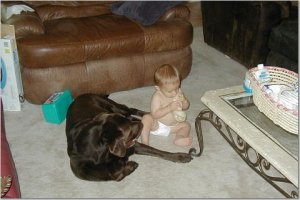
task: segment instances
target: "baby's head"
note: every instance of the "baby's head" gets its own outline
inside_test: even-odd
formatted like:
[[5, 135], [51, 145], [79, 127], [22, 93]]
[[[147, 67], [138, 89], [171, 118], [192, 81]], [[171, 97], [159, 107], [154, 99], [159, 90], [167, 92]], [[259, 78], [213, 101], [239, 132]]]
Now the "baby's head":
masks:
[[154, 76], [154, 80], [156, 87], [156, 89], [161, 91], [166, 97], [170, 98], [174, 98], [177, 94], [178, 93], [181, 81], [180, 75], [177, 69], [174, 67], [168, 64], [164, 64], [157, 69]]

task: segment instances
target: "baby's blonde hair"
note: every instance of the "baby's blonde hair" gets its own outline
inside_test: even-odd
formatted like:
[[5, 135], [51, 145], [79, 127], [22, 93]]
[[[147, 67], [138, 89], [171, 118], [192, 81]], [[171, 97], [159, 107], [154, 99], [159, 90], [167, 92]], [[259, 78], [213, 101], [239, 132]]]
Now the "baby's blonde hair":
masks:
[[178, 69], [168, 64], [164, 64], [156, 69], [154, 76], [154, 81], [157, 86], [161, 86], [165, 84], [179, 83], [180, 84], [181, 79]]

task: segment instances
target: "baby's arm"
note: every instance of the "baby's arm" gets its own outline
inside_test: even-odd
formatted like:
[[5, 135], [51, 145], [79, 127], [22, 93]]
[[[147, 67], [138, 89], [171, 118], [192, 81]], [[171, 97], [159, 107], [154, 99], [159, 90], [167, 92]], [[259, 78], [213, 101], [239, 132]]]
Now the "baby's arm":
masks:
[[190, 104], [190, 103], [189, 101], [183, 93], [181, 89], [179, 89], [179, 92], [176, 98], [174, 99], [176, 100], [180, 100], [182, 104], [181, 107], [182, 105], [182, 110], [187, 110], [189, 108]]
[[171, 102], [171, 103], [166, 105], [166, 106], [161, 107], [161, 98], [160, 100], [159, 95], [156, 95], [154, 94], [151, 101], [151, 114], [154, 119], [159, 119], [163, 117], [169, 113], [175, 110], [177, 110], [181, 107], [181, 103], [178, 101]]
[[183, 95], [182, 108], [183, 110], [187, 110], [189, 108], [190, 104], [189, 100]]

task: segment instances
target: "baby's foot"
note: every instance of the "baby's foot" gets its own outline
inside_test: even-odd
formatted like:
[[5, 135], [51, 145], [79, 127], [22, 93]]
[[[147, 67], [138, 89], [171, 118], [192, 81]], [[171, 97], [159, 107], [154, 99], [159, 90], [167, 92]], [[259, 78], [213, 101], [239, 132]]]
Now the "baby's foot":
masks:
[[179, 138], [174, 140], [174, 144], [176, 145], [185, 147], [186, 146], [190, 146], [192, 143], [192, 138], [190, 137], [186, 137], [184, 138]]

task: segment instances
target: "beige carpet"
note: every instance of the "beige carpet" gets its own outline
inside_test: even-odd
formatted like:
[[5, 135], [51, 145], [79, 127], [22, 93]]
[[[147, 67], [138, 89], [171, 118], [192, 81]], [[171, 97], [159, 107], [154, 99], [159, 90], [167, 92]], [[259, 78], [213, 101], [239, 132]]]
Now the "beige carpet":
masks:
[[[205, 149], [201, 157], [196, 158], [186, 164], [174, 163], [156, 158], [137, 155], [132, 156], [131, 159], [137, 161], [139, 165], [135, 172], [120, 182], [91, 182], [80, 180], [74, 176], [70, 170], [65, 133], [65, 121], [60, 125], [55, 125], [44, 122], [40, 106], [33, 105], [25, 102], [21, 112], [5, 112], [5, 119], [7, 136], [17, 168], [21, 190], [22, 198], [273, 198], [285, 198], [281, 194], [255, 172], [240, 158], [223, 138], [208, 122], [204, 122], [203, 132]], [[191, 74], [182, 82], [182, 88], [191, 102], [191, 106], [188, 112], [188, 120], [192, 125], [191, 133], [194, 138], [193, 145], [198, 151], [198, 143], [196, 139], [194, 124], [195, 119], [199, 112], [205, 108], [200, 99], [206, 90], [217, 89], [242, 84], [246, 68], [218, 51], [210, 47], [203, 42], [202, 27], [194, 29], [193, 54], [193, 64]], [[152, 86], [138, 89], [111, 94], [111, 98], [118, 102], [144, 110], [149, 110], [150, 97], [155, 90]], [[172, 137], [164, 138], [151, 136], [151, 145], [169, 151], [188, 151], [188, 148], [175, 147], [172, 143]]]

